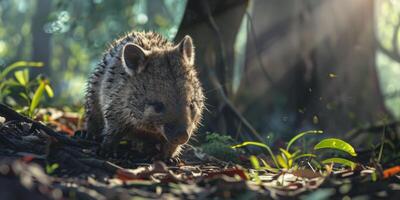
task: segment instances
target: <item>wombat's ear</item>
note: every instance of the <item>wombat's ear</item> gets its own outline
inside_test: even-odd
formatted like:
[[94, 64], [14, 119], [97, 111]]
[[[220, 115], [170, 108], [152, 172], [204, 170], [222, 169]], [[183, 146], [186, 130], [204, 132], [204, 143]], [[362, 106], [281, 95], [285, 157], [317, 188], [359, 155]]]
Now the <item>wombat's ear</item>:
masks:
[[122, 52], [121, 61], [122, 59], [122, 64], [127, 73], [131, 75], [135, 72], [139, 73], [143, 71], [145, 69], [147, 56], [150, 53], [141, 47], [135, 44], [129, 43], [123, 47]]
[[177, 46], [177, 48], [179, 51], [181, 55], [185, 61], [186, 62], [190, 65], [193, 65], [194, 63], [195, 55], [193, 42], [191, 37], [187, 35], [182, 39], [182, 40]]

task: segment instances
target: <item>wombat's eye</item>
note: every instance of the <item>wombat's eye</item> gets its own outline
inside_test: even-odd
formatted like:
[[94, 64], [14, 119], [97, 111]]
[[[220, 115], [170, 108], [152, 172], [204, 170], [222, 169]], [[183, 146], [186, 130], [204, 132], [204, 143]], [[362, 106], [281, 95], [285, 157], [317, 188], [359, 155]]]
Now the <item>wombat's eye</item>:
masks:
[[164, 104], [161, 102], [151, 102], [153, 103], [149, 103], [148, 105], [153, 107], [153, 108], [156, 113], [160, 113], [164, 112], [165, 108]]

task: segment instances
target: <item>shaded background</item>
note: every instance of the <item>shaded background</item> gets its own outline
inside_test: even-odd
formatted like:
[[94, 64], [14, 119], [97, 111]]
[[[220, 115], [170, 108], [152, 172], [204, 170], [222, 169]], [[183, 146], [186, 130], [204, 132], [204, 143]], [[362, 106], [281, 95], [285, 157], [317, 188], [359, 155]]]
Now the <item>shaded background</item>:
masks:
[[66, 1], [56, 0], [1, 0], [0, 5], [0, 64], [2, 68], [16, 61], [27, 60], [44, 62], [46, 67], [33, 70], [32, 76], [39, 73], [48, 76], [57, 96], [47, 103], [52, 106], [78, 108], [82, 106], [86, 78], [98, 61], [103, 51], [112, 40], [132, 30], [150, 30], [158, 32], [171, 40], [180, 40], [186, 34], [193, 36], [196, 48], [196, 61], [207, 98], [207, 111], [200, 132], [212, 131], [229, 134], [240, 140], [260, 139], [270, 143], [297, 133], [302, 130], [322, 129], [331, 134], [343, 135], [352, 129], [400, 119], [400, 55], [399, 50], [400, 0], [302, 0], [295, 1], [269, 0], [136, 0], [124, 1], [98, 0], [83, 1], [77, 0]]

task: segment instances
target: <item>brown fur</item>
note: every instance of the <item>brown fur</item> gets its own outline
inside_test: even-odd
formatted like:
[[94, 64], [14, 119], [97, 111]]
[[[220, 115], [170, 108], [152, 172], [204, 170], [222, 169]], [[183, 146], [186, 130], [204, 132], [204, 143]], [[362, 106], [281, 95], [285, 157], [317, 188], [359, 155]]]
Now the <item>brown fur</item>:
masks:
[[[201, 85], [197, 77], [197, 73], [193, 65], [194, 59], [194, 52], [191, 38], [187, 35], [178, 45], [174, 45], [156, 33], [148, 32], [132, 32], [115, 41], [105, 53], [102, 60], [89, 79], [86, 97], [86, 127], [89, 134], [102, 139], [104, 143], [114, 143], [127, 135], [137, 140], [155, 140], [161, 145], [159, 156], [163, 158], [170, 158], [177, 154], [181, 145], [187, 142], [199, 124], [204, 105], [204, 98]], [[156, 148], [154, 145], [147, 148]]]

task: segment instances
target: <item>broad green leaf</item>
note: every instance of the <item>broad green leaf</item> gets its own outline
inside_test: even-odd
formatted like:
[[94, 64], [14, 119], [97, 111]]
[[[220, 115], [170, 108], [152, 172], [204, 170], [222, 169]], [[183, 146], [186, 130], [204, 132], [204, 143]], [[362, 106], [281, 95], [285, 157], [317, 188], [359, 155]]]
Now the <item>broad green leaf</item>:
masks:
[[7, 67], [2, 71], [1, 70], [0, 76], [0, 80], [4, 79], [8, 74], [10, 72], [15, 69], [23, 67], [41, 67], [43, 66], [43, 62], [32, 62], [22, 61], [18, 61]]
[[31, 104], [29, 108], [29, 115], [32, 116], [34, 111], [38, 105], [40, 101], [42, 96], [43, 96], [43, 93], [45, 89], [46, 83], [45, 81], [40, 81], [40, 85], [39, 86], [35, 92], [33, 97], [32, 100]]
[[231, 148], [239, 148], [247, 146], [256, 146], [261, 147], [267, 150], [273, 160], [275, 165], [277, 166], [275, 167], [279, 167], [279, 165], [274, 154], [273, 153], [271, 149], [268, 145], [267, 145], [259, 142], [247, 141], [237, 145], [231, 146]]
[[27, 82], [27, 80], [25, 78], [23, 70], [18, 70], [20, 71], [16, 71], [14, 74], [14, 75], [17, 80], [21, 85], [26, 86]]
[[324, 132], [321, 130], [312, 130], [308, 131], [302, 132], [292, 138], [288, 143], [286, 150], [289, 151], [290, 148], [293, 143], [300, 138], [308, 134], [321, 134]]
[[[259, 170], [260, 169], [260, 165], [257, 157], [253, 155], [252, 154], [249, 158], [250, 161], [252, 165], [255, 170]], [[254, 171], [254, 173], [252, 173], [254, 180], [257, 184], [261, 183], [261, 181], [258, 174], [258, 171]]]
[[285, 150], [281, 148], [280, 149], [281, 153], [282, 151], [282, 156], [286, 162], [288, 168], [291, 168], [293, 163], [292, 154]]
[[284, 154], [286, 158], [292, 158], [293, 157], [292, 154], [284, 149], [280, 148], [280, 151]]
[[46, 84], [45, 87], [46, 92], [48, 95], [48, 96], [52, 98], [54, 95], [54, 94], [53, 90], [49, 84]]
[[343, 151], [348, 153], [353, 156], [357, 156], [357, 155], [353, 147], [348, 143], [342, 140], [334, 138], [328, 138], [319, 142], [319, 143], [314, 146], [314, 150], [316, 150], [326, 148], [335, 149]]
[[28, 84], [29, 81], [29, 70], [28, 69], [24, 69], [23, 72], [24, 78]]
[[351, 167], [353, 169], [354, 169], [356, 165], [357, 164], [349, 160], [342, 158], [328, 158], [330, 159], [323, 160], [322, 163], [325, 164], [335, 163], [340, 164]]
[[289, 165], [288, 167], [286, 160], [280, 155], [277, 155], [276, 157], [278, 162], [281, 167], [285, 169], [289, 169]]
[[256, 156], [252, 155], [249, 157], [249, 159], [254, 169], [258, 170], [260, 169], [260, 165], [258, 160]]

